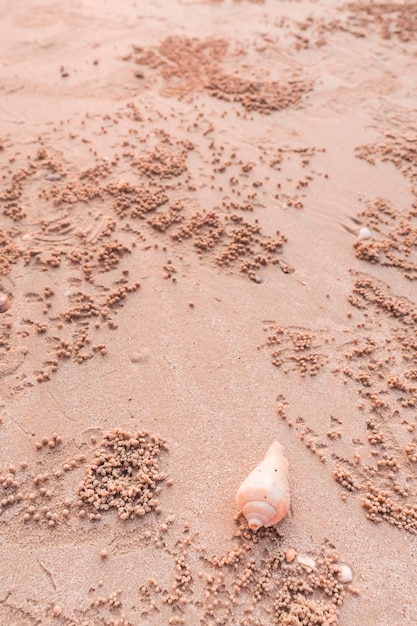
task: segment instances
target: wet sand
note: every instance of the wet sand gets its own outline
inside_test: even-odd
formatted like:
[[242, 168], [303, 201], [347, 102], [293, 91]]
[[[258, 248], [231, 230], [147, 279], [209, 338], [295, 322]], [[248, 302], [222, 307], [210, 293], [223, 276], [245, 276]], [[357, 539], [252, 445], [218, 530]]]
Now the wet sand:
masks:
[[[415, 72], [417, 12], [416, 2], [378, 4], [306, 1], [109, 2], [4, 2], [0, 42], [0, 444], [0, 623], [6, 625], [122, 626], [180, 624], [259, 626], [313, 624], [413, 626], [417, 622], [415, 594], [416, 505], [417, 305], [417, 177]], [[291, 508], [277, 526], [252, 532], [234, 505], [237, 489], [276, 438], [284, 445], [289, 463]], [[353, 581], [343, 582], [344, 564], [353, 571]]]

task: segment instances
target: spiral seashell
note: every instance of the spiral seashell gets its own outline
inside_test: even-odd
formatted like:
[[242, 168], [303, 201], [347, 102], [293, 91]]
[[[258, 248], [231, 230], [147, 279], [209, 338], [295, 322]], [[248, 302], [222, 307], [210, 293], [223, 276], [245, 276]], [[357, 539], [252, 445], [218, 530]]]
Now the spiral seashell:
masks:
[[247, 520], [249, 528], [255, 531], [261, 527], [269, 527], [275, 524], [284, 517], [290, 507], [290, 500], [288, 474], [288, 462], [284, 453], [283, 447], [278, 441], [273, 441], [264, 458], [242, 483], [238, 490], [236, 497], [237, 505]]

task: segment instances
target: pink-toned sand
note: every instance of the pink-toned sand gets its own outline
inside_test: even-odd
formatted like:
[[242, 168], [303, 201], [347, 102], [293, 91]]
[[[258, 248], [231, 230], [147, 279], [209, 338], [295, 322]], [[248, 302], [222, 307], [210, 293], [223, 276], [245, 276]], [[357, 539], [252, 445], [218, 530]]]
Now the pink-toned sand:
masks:
[[[274, 625], [413, 626], [417, 623], [416, 582], [417, 239], [416, 2], [263, 1], [185, 1], [3, 0], [0, 27], [0, 383], [0, 626]], [[276, 528], [251, 532], [236, 515], [235, 495], [240, 483], [262, 457], [274, 438], [284, 444], [290, 467], [291, 510]], [[348, 564], [354, 573], [350, 584], [339, 581], [340, 564]], [[297, 561], [300, 555], [316, 561], [313, 569]], [[360, 228], [369, 228], [371, 239], [359, 239]]]

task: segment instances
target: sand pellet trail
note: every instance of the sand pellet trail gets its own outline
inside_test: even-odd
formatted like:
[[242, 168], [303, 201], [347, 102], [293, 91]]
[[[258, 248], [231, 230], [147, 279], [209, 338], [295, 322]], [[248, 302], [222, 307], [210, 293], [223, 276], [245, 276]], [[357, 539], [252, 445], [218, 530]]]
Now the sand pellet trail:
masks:
[[[417, 482], [417, 1], [361, 2], [290, 0], [27, 1], [2, 0], [0, 42], [0, 626], [318, 626], [416, 626]], [[274, 439], [283, 445], [289, 465], [291, 509], [277, 525], [252, 531], [235, 506], [237, 487], [262, 458]]]

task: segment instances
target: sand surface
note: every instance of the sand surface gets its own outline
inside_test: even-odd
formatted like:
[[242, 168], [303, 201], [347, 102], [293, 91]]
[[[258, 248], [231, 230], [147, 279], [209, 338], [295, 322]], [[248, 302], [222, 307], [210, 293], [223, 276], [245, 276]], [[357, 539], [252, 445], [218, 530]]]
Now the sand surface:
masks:
[[[412, 626], [416, 624], [417, 440], [417, 129], [416, 112], [417, 2], [343, 4], [337, 0], [309, 1], [52, 0], [2, 1], [0, 31], [0, 624], [4, 626], [268, 625]], [[289, 463], [291, 509], [278, 526], [253, 532], [236, 515], [235, 492], [275, 439], [283, 443]], [[342, 563], [354, 572], [351, 584], [339, 581]]]

